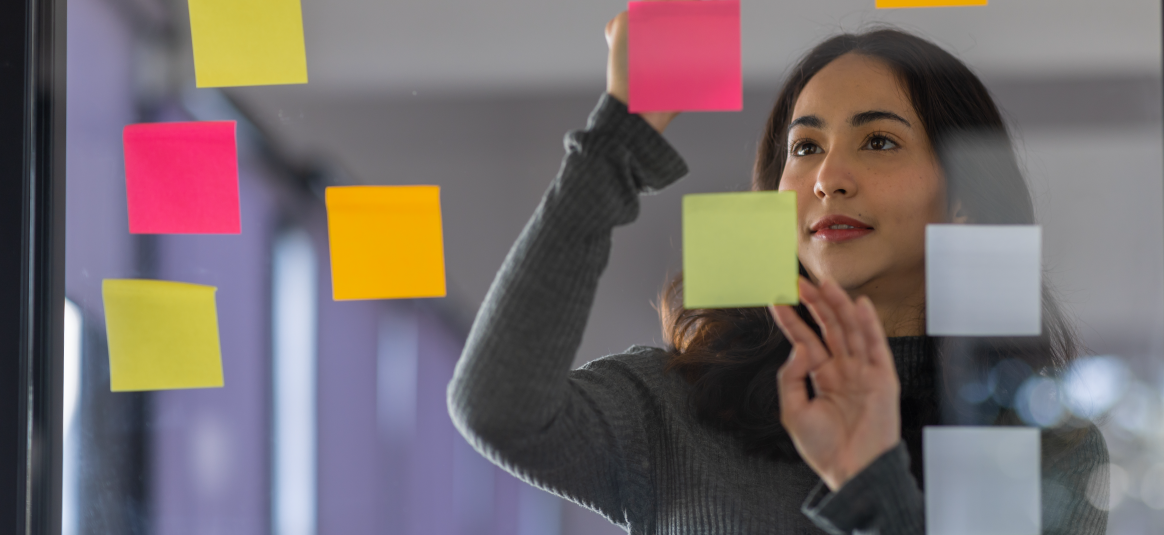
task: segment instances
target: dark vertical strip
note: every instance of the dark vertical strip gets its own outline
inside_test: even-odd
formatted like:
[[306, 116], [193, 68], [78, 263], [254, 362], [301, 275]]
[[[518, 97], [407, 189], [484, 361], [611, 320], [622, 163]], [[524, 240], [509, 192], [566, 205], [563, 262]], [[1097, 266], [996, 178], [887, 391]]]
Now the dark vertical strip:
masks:
[[28, 1], [0, 2], [0, 251], [5, 251], [0, 256], [0, 533], [22, 533], [24, 529], [25, 507], [26, 428], [25, 403], [26, 388], [22, 328], [23, 306], [24, 224], [25, 219], [24, 206], [28, 144], [25, 115], [27, 96], [26, 72], [28, 68]]
[[31, 319], [29, 365], [31, 430], [29, 474], [29, 533], [55, 534], [61, 531], [62, 377], [65, 240], [65, 200], [66, 0], [36, 0], [32, 19], [34, 44], [30, 55], [33, 59], [33, 172], [30, 191], [30, 231], [26, 234], [30, 248], [30, 261], [25, 268], [30, 275], [27, 288], [31, 294], [27, 312]]
[[0, 4], [0, 251], [0, 338], [0, 531], [11, 533], [60, 533], [61, 394], [61, 361], [63, 316], [64, 188], [65, 17], [63, 0], [27, 0]]

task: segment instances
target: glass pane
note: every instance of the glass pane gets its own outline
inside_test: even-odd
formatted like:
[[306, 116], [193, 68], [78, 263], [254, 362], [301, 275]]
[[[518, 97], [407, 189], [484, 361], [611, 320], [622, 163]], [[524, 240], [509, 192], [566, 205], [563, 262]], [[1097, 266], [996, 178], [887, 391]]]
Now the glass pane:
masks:
[[[1016, 517], [1048, 533], [1084, 533], [1100, 517], [1111, 534], [1157, 533], [1164, 523], [1164, 156], [1160, 3], [1033, 0], [964, 7], [876, 9], [888, 0], [789, 3], [744, 1], [737, 21], [720, 10], [696, 20], [716, 29], [712, 68], [735, 62], [733, 22], [739, 27], [743, 111], [683, 113], [660, 136], [609, 101], [607, 121], [562, 145], [562, 134], [584, 128], [604, 89], [603, 25], [628, 5], [616, 3], [353, 1], [267, 1], [275, 11], [302, 13], [309, 84], [199, 88], [189, 10], [213, 9], [218, 0], [72, 0], [69, 13], [63, 525], [65, 534], [591, 534], [631, 532], [814, 532], [823, 520], [800, 511], [821, 478], [780, 422], [776, 373], [790, 346], [763, 308], [719, 309], [691, 322], [712, 340], [703, 358], [674, 327], [693, 314], [660, 295], [684, 268], [684, 195], [773, 189], [797, 191], [797, 267], [813, 280], [836, 279], [852, 297], [872, 297], [902, 392], [898, 420], [908, 461], [894, 472], [916, 486], [931, 529]], [[439, 185], [447, 297], [434, 299], [334, 300], [326, 187]], [[132, 233], [123, 129], [130, 124], [233, 121], [236, 135], [240, 234]], [[104, 279], [159, 280], [213, 286], [224, 387], [113, 392]], [[828, 87], [826, 60], [791, 98], [798, 125], [764, 126], [798, 60], [832, 35], [867, 34], [883, 23], [929, 41], [966, 65], [971, 75], [931, 71], [898, 85], [879, 83], [876, 68]], [[949, 127], [987, 124], [971, 101], [975, 76], [999, 109], [1005, 129]], [[678, 166], [681, 158], [688, 176], [648, 197], [632, 195]], [[657, 371], [627, 370], [632, 345], [648, 346]], [[748, 259], [751, 227], [717, 243]], [[556, 389], [538, 389], [536, 370], [558, 361]], [[450, 385], [463, 352], [482, 361], [462, 368], [480, 374]], [[696, 53], [675, 61], [679, 76], [698, 76]], [[526, 228], [549, 233], [506, 256]], [[538, 391], [516, 410], [487, 404]], [[959, 82], [926, 95], [919, 88], [946, 75]], [[494, 428], [469, 418], [477, 407], [495, 412]], [[720, 332], [701, 321], [737, 312]], [[989, 515], [970, 503], [977, 497], [997, 502]], [[684, 32], [672, 32], [676, 47], [698, 42]], [[973, 426], [980, 434], [944, 434], [955, 426]], [[488, 431], [521, 435], [507, 446]], [[507, 264], [516, 276], [491, 286]], [[884, 71], [900, 76], [914, 57]], [[240, 58], [262, 47], [235, 47]]]

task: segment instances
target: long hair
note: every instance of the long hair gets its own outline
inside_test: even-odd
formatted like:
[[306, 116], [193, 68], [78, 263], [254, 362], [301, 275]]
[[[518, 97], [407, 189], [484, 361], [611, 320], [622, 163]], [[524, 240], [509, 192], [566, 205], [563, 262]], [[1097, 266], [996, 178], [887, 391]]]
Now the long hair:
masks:
[[[792, 113], [800, 93], [815, 74], [838, 57], [852, 53], [878, 59], [891, 68], [906, 91], [935, 150], [947, 180], [948, 202], [958, 201], [973, 224], [1034, 224], [1034, 211], [1031, 196], [1017, 160], [1002, 115], [985, 86], [965, 64], [941, 48], [921, 38], [895, 29], [882, 28], [861, 33], [837, 35], [819, 44], [798, 61], [778, 93], [758, 147], [752, 178], [753, 190], [777, 190], [785, 167], [787, 135]], [[690, 401], [699, 418], [738, 435], [750, 452], [784, 458], [797, 456], [790, 439], [780, 424], [776, 373], [792, 349], [765, 308], [683, 309], [682, 274], [672, 279], [661, 294], [659, 311], [670, 354], [669, 368], [682, 374], [691, 385]], [[1074, 358], [1078, 350], [1078, 339], [1046, 284], [1043, 288], [1042, 335], [1035, 337], [936, 339], [930, 344], [939, 366], [943, 366], [961, 376], [984, 373], [1002, 360], [1015, 358], [1037, 372], [1057, 371]], [[817, 327], [802, 304], [795, 309], [810, 326]]]

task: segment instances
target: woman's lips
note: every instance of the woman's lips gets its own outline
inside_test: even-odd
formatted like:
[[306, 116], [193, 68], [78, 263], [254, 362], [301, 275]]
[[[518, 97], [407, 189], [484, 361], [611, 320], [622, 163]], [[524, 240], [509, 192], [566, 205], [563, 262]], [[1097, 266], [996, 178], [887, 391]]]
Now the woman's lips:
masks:
[[848, 228], [842, 229], [826, 228], [812, 233], [812, 238], [829, 242], [844, 242], [862, 237], [872, 232], [873, 228]]
[[835, 243], [848, 241], [862, 237], [872, 232], [873, 228], [855, 219], [838, 215], [829, 215], [816, 222], [811, 228], [812, 238]]

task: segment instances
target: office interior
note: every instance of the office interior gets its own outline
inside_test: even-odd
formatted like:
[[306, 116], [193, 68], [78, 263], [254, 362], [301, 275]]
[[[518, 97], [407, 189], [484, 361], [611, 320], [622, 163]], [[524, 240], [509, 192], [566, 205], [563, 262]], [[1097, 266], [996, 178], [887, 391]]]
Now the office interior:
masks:
[[[310, 82], [300, 85], [196, 89], [186, 4], [177, 0], [69, 0], [68, 9], [66, 304], [62, 528], [65, 534], [217, 535], [438, 534], [598, 535], [624, 531], [593, 512], [532, 487], [485, 460], [455, 431], [446, 407], [446, 389], [472, 320], [505, 256], [561, 164], [563, 133], [582, 126], [604, 88], [606, 49], [602, 27], [626, 2], [303, 0], [302, 7]], [[682, 268], [680, 199], [687, 193], [748, 190], [757, 139], [785, 70], [809, 47], [829, 35], [885, 22], [932, 39], [967, 62], [984, 80], [1007, 116], [1043, 229], [1043, 265], [1084, 338], [1087, 386], [1103, 403], [1093, 415], [1108, 444], [1112, 461], [1104, 475], [1111, 487], [1109, 534], [1161, 533], [1164, 525], [1164, 138], [1160, 3], [1146, 0], [991, 0], [988, 7], [876, 10], [874, 0], [786, 1], [743, 0], [744, 109], [740, 112], [683, 114], [666, 135], [692, 168], [679, 184], [643, 200], [639, 221], [618, 230], [575, 365], [640, 344], [664, 346], [655, 304], [667, 277]], [[435, 299], [333, 301], [323, 190], [330, 186], [440, 184], [449, 295]], [[121, 129], [136, 122], [237, 120], [242, 233], [234, 236], [131, 235], [128, 228]], [[128, 393], [111, 391], [100, 281], [110, 278], [155, 278], [217, 286], [225, 388]]]

